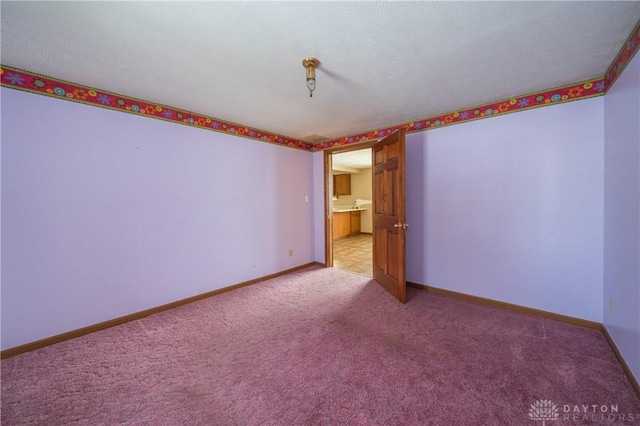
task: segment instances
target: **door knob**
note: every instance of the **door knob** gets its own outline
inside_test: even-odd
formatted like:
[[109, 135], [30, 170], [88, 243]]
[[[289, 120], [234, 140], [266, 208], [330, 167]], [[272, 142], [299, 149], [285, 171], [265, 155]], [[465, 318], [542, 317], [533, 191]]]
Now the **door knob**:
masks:
[[394, 228], [398, 228], [407, 229], [409, 226], [409, 224], [405, 223], [396, 223], [398, 224], [394, 224]]

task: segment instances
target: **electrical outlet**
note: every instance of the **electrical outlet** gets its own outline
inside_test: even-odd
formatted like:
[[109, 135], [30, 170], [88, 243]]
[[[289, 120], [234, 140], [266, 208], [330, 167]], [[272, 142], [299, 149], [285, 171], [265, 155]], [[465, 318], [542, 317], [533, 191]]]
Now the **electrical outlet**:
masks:
[[305, 195], [304, 200], [305, 198], [305, 202], [309, 202], [309, 196], [307, 195]]
[[290, 257], [293, 256], [293, 249], [289, 249], [289, 255]]
[[610, 298], [610, 311], [613, 313], [615, 310], [615, 299], [612, 295]]

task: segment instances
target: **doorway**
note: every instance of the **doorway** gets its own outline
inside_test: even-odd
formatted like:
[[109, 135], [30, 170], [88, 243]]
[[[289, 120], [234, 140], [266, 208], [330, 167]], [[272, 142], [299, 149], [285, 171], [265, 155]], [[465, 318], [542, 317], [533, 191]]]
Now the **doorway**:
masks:
[[334, 267], [369, 276], [373, 276], [373, 243], [372, 238], [373, 226], [372, 203], [373, 198], [372, 167], [372, 157], [371, 148], [363, 148], [346, 152], [331, 153], [331, 190], [330, 194], [332, 222], [332, 263]]
[[[324, 152], [325, 202], [325, 263], [327, 267], [334, 267], [334, 256], [333, 249], [334, 231], [337, 238], [344, 236], [343, 232], [349, 233], [353, 228], [345, 220], [333, 220], [346, 210], [358, 210], [359, 199], [355, 200], [352, 208], [347, 204], [333, 203], [334, 199], [338, 202], [340, 194], [338, 186], [344, 187], [346, 178], [340, 178], [333, 174], [334, 167], [332, 163], [334, 154], [344, 153], [372, 148], [370, 174], [371, 178], [372, 244], [373, 279], [402, 303], [406, 303], [406, 231], [409, 225], [406, 221], [405, 195], [406, 191], [406, 156], [405, 129], [401, 128], [379, 140], [364, 142], [356, 147], [341, 147]], [[361, 217], [355, 214], [355, 220]]]

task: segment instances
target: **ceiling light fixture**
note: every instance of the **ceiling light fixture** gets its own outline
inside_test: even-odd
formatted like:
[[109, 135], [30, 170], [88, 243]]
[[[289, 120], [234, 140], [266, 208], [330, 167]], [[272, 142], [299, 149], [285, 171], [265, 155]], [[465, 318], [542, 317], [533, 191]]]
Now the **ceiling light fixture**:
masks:
[[303, 59], [302, 64], [306, 69], [306, 83], [308, 88], [310, 92], [310, 97], [312, 97], [312, 94], [315, 89], [316, 85], [315, 76], [315, 70], [319, 65], [319, 60], [315, 58], [311, 57], [306, 57], [308, 58]]

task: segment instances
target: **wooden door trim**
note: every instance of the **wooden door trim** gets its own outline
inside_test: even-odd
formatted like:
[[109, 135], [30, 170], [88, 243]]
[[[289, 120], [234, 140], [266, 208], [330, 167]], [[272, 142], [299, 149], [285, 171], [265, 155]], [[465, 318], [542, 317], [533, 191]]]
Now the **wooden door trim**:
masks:
[[331, 154], [338, 153], [348, 152], [353, 151], [366, 149], [371, 147], [381, 139], [372, 140], [355, 144], [350, 144], [346, 146], [335, 147], [333, 148], [329, 148], [323, 151], [323, 152]]
[[326, 151], [324, 153], [324, 174], [325, 178], [324, 193], [324, 201], [325, 243], [325, 267], [333, 267], [333, 249], [331, 243], [333, 239], [333, 228], [332, 217], [330, 213], [331, 201], [331, 188], [332, 182], [330, 181], [332, 176], [331, 172], [332, 170], [332, 158], [331, 154]]

